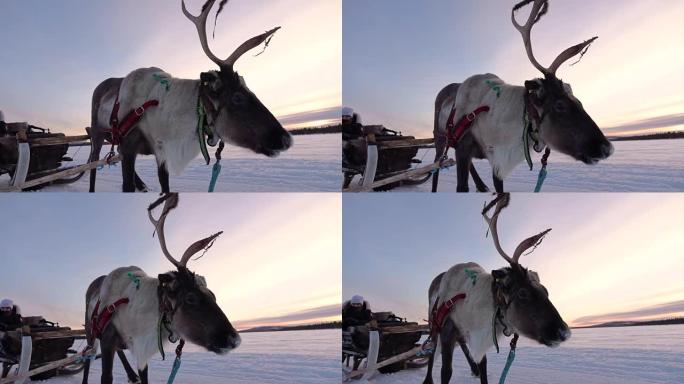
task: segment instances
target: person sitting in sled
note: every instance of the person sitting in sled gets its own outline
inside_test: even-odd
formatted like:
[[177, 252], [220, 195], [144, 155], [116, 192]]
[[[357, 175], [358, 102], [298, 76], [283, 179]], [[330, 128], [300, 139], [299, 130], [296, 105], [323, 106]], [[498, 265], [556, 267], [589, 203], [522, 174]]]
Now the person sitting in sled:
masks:
[[9, 299], [5, 299], [0, 302], [0, 331], [13, 331], [22, 328], [22, 319], [21, 315], [20, 310], [17, 305], [15, 305], [13, 301]]
[[343, 328], [364, 325], [372, 321], [372, 314], [369, 303], [360, 295], [354, 295], [351, 299], [343, 304], [342, 317], [342, 324]]

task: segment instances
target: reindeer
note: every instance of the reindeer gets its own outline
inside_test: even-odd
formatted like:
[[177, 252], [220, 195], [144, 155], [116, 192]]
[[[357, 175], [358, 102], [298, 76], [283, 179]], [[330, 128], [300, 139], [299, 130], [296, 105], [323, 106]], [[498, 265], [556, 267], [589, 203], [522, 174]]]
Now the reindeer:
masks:
[[[493, 170], [494, 187], [498, 193], [503, 192], [503, 181], [517, 165], [527, 158], [530, 168], [532, 165], [528, 155], [530, 146], [539, 153], [546, 147], [561, 152], [587, 164], [593, 164], [610, 156], [615, 150], [572, 92], [570, 86], [557, 78], [556, 72], [562, 63], [579, 54], [581, 58], [597, 36], [564, 50], [549, 67], [542, 66], [533, 55], [531, 39], [531, 29], [548, 10], [548, 0], [524, 0], [513, 7], [511, 14], [512, 23], [522, 36], [528, 57], [533, 66], [542, 73], [543, 77], [527, 81], [523, 86], [508, 85], [494, 74], [481, 74], [470, 77], [461, 84], [451, 84], [440, 91], [435, 102], [434, 136], [436, 145], [436, 161], [445, 156], [449, 146], [455, 147], [457, 164], [457, 192], [468, 192], [468, 172], [472, 175], [478, 191], [488, 191], [487, 186], [483, 183], [472, 164], [472, 158], [487, 158]], [[451, 137], [446, 126], [462, 116], [473, 124], [460, 139]], [[516, 21], [515, 11], [533, 2], [532, 10], [526, 23], [522, 26]], [[432, 191], [437, 192], [438, 172], [433, 179]], [[473, 113], [483, 106], [490, 107], [486, 113]], [[523, 120], [526, 115], [529, 120], [529, 124]]]
[[[224, 354], [241, 345], [240, 337], [216, 302], [216, 297], [208, 288], [204, 278], [191, 272], [187, 267], [187, 263], [193, 255], [210, 247], [221, 232], [193, 243], [184, 253], [179, 261], [172, 256], [165, 245], [164, 225], [168, 213], [178, 205], [178, 194], [170, 194], [163, 197], [148, 208], [148, 215], [156, 230], [162, 251], [168, 260], [176, 267], [175, 271], [159, 274], [157, 278], [150, 277], [141, 269], [133, 266], [116, 269], [106, 276], [101, 276], [91, 283], [86, 295], [86, 329], [88, 346], [96, 350], [99, 342], [102, 355], [102, 383], [112, 383], [112, 374], [114, 354], [118, 354], [131, 382], [138, 382], [138, 377], [143, 384], [148, 383], [148, 363], [151, 357], [171, 341], [181, 338], [181, 343], [186, 339], [217, 354]], [[122, 349], [129, 349], [136, 360], [138, 376], [133, 370], [123, 354]], [[151, 211], [163, 201], [165, 206], [159, 220], [154, 219]], [[82, 383], [87, 384], [90, 363], [86, 361]]]
[[[119, 151], [122, 157], [123, 191], [146, 190], [146, 186], [135, 171], [135, 162], [137, 154], [154, 154], [158, 165], [158, 175], [163, 194], [169, 192], [169, 173], [179, 175], [199, 153], [205, 139], [205, 133], [198, 133], [198, 107], [203, 107], [206, 112], [207, 135], [210, 146], [225, 141], [273, 158], [292, 145], [292, 138], [268, 109], [247, 86], [244, 80], [234, 69], [234, 64], [243, 54], [265, 42], [266, 47], [279, 26], [250, 39], [237, 48], [227, 59], [223, 60], [214, 55], [208, 46], [206, 27], [207, 18], [216, 0], [208, 0], [197, 17], [190, 13], [182, 0], [182, 12], [196, 27], [204, 54], [218, 66], [220, 70], [202, 73], [199, 80], [178, 79], [156, 67], [136, 69], [124, 78], [110, 78], [99, 85], [94, 91], [92, 105], [91, 141], [92, 145], [89, 161], [98, 161], [104, 140], [110, 137], [110, 122], [124, 121], [128, 113], [135, 113], [142, 117], [132, 130], [120, 138]], [[92, 170], [90, 176], [90, 193], [95, 191], [96, 170]], [[147, 101], [158, 101], [158, 106], [142, 107]], [[227, 0], [222, 0], [217, 15], [221, 12]], [[118, 96], [119, 103], [118, 113], [113, 113]]]
[[[537, 247], [550, 228], [519, 243], [511, 258], [506, 254], [499, 243], [497, 222], [500, 211], [508, 205], [510, 198], [509, 194], [501, 194], [484, 209], [482, 214], [489, 227], [495, 247], [500, 255], [508, 262], [509, 266], [488, 273], [479, 265], [473, 262], [456, 265], [436, 277], [429, 287], [429, 316], [433, 340], [441, 343], [442, 366], [441, 371], [441, 384], [448, 384], [452, 374], [452, 358], [456, 342], [460, 345], [469, 363], [473, 374], [480, 377], [480, 383], [487, 383], [487, 365], [486, 352], [494, 346], [494, 341], [502, 335], [521, 334], [546, 346], [555, 347], [570, 337], [571, 332], [550, 300], [546, 289], [541, 283], [537, 273], [523, 267], [519, 262], [520, 257], [526, 250]], [[442, 324], [438, 324], [437, 315], [447, 301], [455, 303], [445, 315]], [[432, 371], [435, 355], [429, 357], [428, 369], [424, 384], [433, 384]], [[489, 218], [486, 213], [496, 203], [495, 213]]]

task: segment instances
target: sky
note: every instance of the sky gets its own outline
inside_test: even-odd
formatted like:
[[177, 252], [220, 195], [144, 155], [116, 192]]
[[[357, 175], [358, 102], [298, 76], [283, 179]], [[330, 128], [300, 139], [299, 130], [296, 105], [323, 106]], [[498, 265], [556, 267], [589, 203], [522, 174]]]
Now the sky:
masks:
[[[576, 327], [610, 321], [659, 318], [684, 315], [684, 264], [681, 259], [684, 246], [684, 196], [680, 194], [557, 194], [513, 194], [510, 205], [500, 214], [498, 229], [502, 247], [510, 255], [521, 240], [549, 228], [553, 228], [535, 252], [521, 257], [521, 265], [538, 272], [541, 280], [550, 293], [550, 298], [566, 322]], [[498, 254], [490, 237], [485, 237], [487, 226], [481, 215], [482, 206], [492, 198], [484, 194], [455, 195], [441, 194], [426, 196], [413, 194], [353, 195], [343, 195], [343, 296], [347, 301], [354, 293], [363, 295], [375, 311], [393, 311], [399, 316], [421, 322], [427, 318], [428, 288], [434, 277], [456, 264], [473, 261], [489, 271], [507, 266], [507, 262]]]
[[[521, 36], [510, 21], [510, 10], [518, 0], [489, 0], [469, 1], [435, 0], [429, 2], [416, 0], [344, 0], [343, 8], [343, 104], [354, 107], [366, 124], [379, 124], [420, 137], [430, 137], [433, 129], [434, 101], [438, 92], [449, 83], [458, 83], [475, 74], [494, 73], [510, 84], [521, 85], [527, 80], [541, 76], [527, 58]], [[555, 57], [566, 48], [595, 36], [599, 36], [580, 63], [570, 67], [566, 62], [556, 74], [569, 84], [588, 112], [606, 134], [613, 135], [679, 130], [684, 130], [684, 76], [680, 75], [684, 64], [684, 53], [680, 48], [684, 43], [684, 2], [677, 0], [551, 0], [548, 14], [532, 29], [534, 54], [542, 65], [549, 66]], [[521, 25], [530, 11], [529, 6], [517, 12]]]
[[[206, 278], [209, 287], [217, 297], [218, 303], [236, 328], [241, 329], [265, 325], [289, 325], [339, 320], [341, 291], [341, 196], [332, 194], [181, 194], [178, 208], [169, 214], [165, 228], [168, 250], [178, 259], [191, 243], [221, 230], [225, 231], [205, 256], [188, 264], [190, 269]], [[85, 291], [92, 280], [119, 267], [135, 265], [155, 277], [174, 268], [161, 251], [157, 238], [152, 238], [153, 228], [147, 217], [147, 206], [157, 198], [153, 194], [141, 195], [30, 194], [1, 196], [0, 203], [3, 221], [0, 251], [0, 296], [13, 299], [21, 307], [23, 315], [42, 315], [48, 320], [79, 328], [84, 320]]]
[[[180, 78], [198, 79], [201, 72], [219, 68], [203, 54], [195, 27], [181, 12], [181, 1], [155, 0], [80, 1], [2, 0], [0, 4], [0, 106], [8, 121], [27, 121], [32, 124], [71, 134], [81, 134], [90, 121], [92, 92], [99, 83], [110, 77], [122, 77], [137, 68], [156, 66]], [[339, 121], [341, 96], [341, 0], [231, 0], [219, 17], [214, 40], [211, 36], [212, 22], [207, 22], [210, 48], [220, 58], [228, 57], [242, 42], [276, 26], [281, 26], [265, 53], [255, 58], [258, 48], [244, 55], [236, 64], [236, 69], [245, 79], [248, 86], [287, 128], [326, 124]], [[198, 15], [204, 0], [186, 0], [190, 12]]]

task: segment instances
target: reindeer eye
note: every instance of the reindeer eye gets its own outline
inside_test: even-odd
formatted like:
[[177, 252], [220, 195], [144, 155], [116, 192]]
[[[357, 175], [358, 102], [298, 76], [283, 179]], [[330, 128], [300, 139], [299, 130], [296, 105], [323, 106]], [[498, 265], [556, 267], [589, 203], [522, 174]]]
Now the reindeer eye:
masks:
[[185, 296], [185, 301], [188, 305], [195, 306], [199, 304], [199, 298], [196, 294], [192, 293], [190, 293]]
[[561, 114], [565, 113], [567, 110], [567, 104], [566, 102], [562, 100], [559, 100], [554, 103], [554, 111]]
[[235, 92], [237, 93], [234, 93], [231, 99], [232, 103], [237, 106], [241, 106], [245, 104], [246, 102], [246, 96], [240, 92]]

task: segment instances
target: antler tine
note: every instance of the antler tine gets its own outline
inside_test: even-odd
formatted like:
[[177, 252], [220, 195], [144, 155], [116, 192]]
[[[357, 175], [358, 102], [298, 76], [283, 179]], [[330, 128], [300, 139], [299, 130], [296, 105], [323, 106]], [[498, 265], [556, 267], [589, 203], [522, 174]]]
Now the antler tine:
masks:
[[192, 256], [202, 250], [208, 250], [213, 244], [217, 237], [221, 235], [223, 231], [219, 232], [202, 240], [197, 241], [190, 246], [184, 253], [182, 257], [180, 262], [180, 266], [185, 267]]
[[200, 16], [193, 16], [187, 9], [184, 0], [182, 0], [182, 10], [184, 14], [196, 27], [200, 40], [202, 48], [207, 57], [209, 58], [220, 67], [224, 67], [225, 63], [212, 53], [208, 45], [206, 27], [207, 18], [216, 0], [208, 0], [203, 7]]
[[558, 68], [565, 62], [578, 54], [583, 54], [589, 47], [599, 36], [596, 36], [579, 44], [573, 46], [569, 48], [564, 51], [556, 58], [548, 69], [550, 73], [555, 74]]
[[[164, 226], [166, 218], [169, 212], [177, 206], [179, 197], [177, 193], [170, 193], [160, 198], [148, 207], [148, 215], [150, 220], [154, 226], [157, 234], [162, 251], [166, 257], [174, 266], [179, 267], [180, 263], [171, 255], [167, 248], [165, 239]], [[160, 218], [156, 221], [151, 213], [160, 203], [164, 202], [164, 206]]]
[[546, 235], [552, 230], [550, 228], [536, 235], [530, 237], [524, 240], [517, 246], [513, 256], [513, 261], [517, 264], [520, 257], [527, 249], [532, 248], [532, 250], [538, 246]]
[[[482, 215], [484, 219], [487, 223], [495, 246], [500, 255], [511, 264], [515, 264], [516, 262], [508, 256], [502, 248], [499, 241], [497, 227], [498, 217], [502, 209], [509, 205], [510, 197], [510, 193], [503, 193], [496, 196], [498, 197], [483, 208]], [[491, 217], [487, 217], [487, 213], [495, 204], [496, 206], [494, 213]]]
[[260, 35], [254, 37], [248, 40], [241, 45], [231, 54], [229, 58], [225, 60], [225, 64], [232, 67], [237, 60], [245, 53], [254, 48], [260, 45], [265, 41], [268, 47], [268, 40], [282, 27], [278, 26]]
[[[523, 39], [528, 58], [535, 68], [536, 68], [544, 74], [548, 73], [548, 69], [542, 66], [536, 59], [533, 53], [531, 41], [531, 30], [534, 24], [538, 22], [543, 15], [548, 11], [548, 0], [524, 0], [513, 7], [511, 14], [511, 19], [514, 26], [521, 34]], [[534, 1], [534, 3], [528, 19], [524, 25], [520, 25], [515, 18], [515, 12], [519, 9], [530, 3], [530, 2]]]

